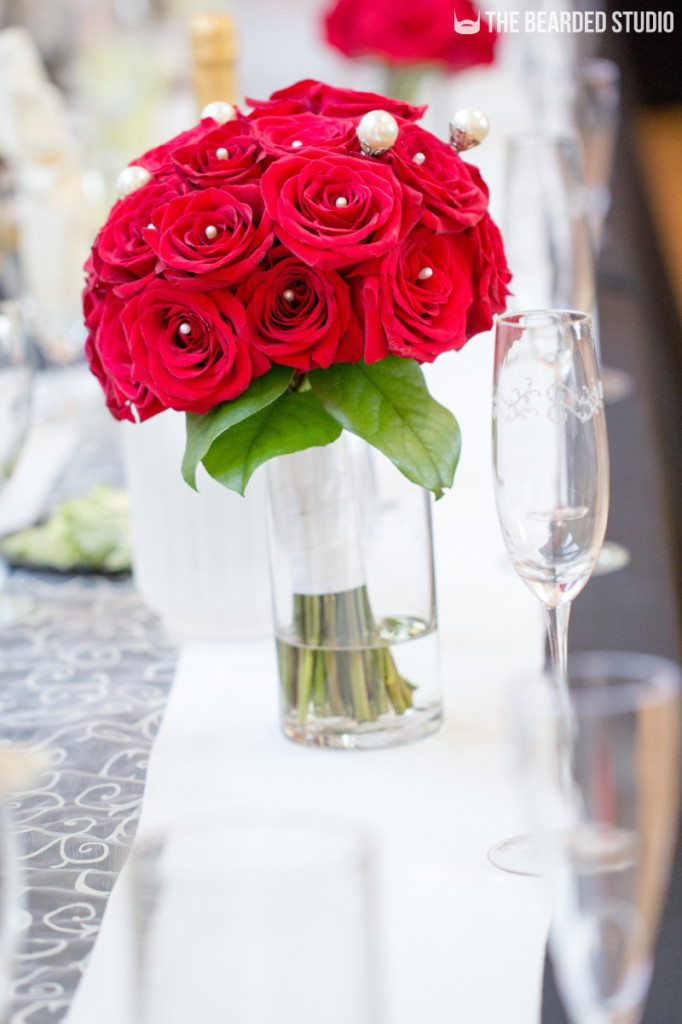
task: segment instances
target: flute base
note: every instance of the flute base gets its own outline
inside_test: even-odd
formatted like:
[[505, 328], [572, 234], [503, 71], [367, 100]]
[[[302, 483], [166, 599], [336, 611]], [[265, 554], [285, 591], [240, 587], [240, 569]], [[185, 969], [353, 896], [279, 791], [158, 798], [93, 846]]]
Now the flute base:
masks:
[[488, 859], [493, 866], [506, 872], [529, 877], [539, 877], [545, 874], [546, 854], [541, 835], [532, 833], [528, 833], [506, 839], [491, 847], [487, 855]]

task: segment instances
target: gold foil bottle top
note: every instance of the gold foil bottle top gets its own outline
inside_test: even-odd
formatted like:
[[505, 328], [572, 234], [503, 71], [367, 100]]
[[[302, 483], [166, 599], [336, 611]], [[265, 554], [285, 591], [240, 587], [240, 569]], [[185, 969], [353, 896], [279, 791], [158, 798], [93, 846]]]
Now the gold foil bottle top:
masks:
[[237, 51], [234, 22], [230, 15], [215, 13], [204, 13], [193, 16], [189, 22], [189, 27], [194, 67], [194, 88], [199, 112], [208, 104], [218, 100], [232, 104], [236, 103], [236, 77], [235, 70]]

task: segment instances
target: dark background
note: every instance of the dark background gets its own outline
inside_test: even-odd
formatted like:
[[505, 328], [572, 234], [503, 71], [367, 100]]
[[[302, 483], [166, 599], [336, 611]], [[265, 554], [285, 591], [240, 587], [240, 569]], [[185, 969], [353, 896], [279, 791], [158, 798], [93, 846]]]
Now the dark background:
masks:
[[[636, 380], [633, 395], [606, 407], [611, 457], [611, 501], [607, 538], [624, 544], [631, 552], [630, 566], [610, 575], [593, 578], [573, 606], [569, 642], [571, 650], [614, 649], [649, 652], [681, 661], [682, 594], [682, 324], [670, 287], [670, 269], [663, 260], [650, 213], [652, 199], [640, 174], [635, 142], [636, 118], [650, 109], [679, 109], [682, 133], [682, 24], [671, 35], [605, 35], [602, 55], [616, 60], [622, 72], [623, 113], [614, 169], [613, 197], [599, 269], [599, 315], [603, 364], [626, 370]], [[682, 1019], [682, 833], [680, 829], [671, 884], [657, 950], [655, 972], [642, 1024], [678, 1024]], [[545, 967], [542, 1024], [565, 1024], [567, 1019], [559, 1001], [549, 960]], [[674, 10], [676, 22], [682, 23], [682, 6], [677, 0], [607, 4], [609, 10]]]

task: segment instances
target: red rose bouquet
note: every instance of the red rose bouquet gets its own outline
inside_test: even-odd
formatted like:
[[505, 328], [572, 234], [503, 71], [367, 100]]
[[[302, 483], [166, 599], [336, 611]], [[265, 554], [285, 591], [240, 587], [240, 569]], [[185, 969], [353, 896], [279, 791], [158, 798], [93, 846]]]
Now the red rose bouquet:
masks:
[[424, 110], [371, 94], [336, 89], [306, 80], [255, 104], [250, 114], [217, 103], [196, 126], [139, 158], [120, 176], [121, 195], [91, 248], [84, 299], [87, 359], [104, 390], [109, 409], [117, 419], [144, 420], [168, 408], [187, 412], [187, 443], [182, 474], [193, 487], [199, 462], [222, 484], [242, 493], [254, 469], [273, 457], [331, 443], [345, 428], [384, 452], [409, 479], [439, 495], [452, 484], [459, 453], [459, 429], [453, 416], [429, 396], [419, 364], [462, 346], [474, 334], [491, 327], [493, 314], [503, 310], [509, 277], [499, 233], [487, 211], [487, 189], [476, 169], [415, 123]]
[[[223, 105], [217, 120], [208, 115], [195, 127], [140, 157], [122, 176], [123, 198], [116, 202], [91, 248], [84, 299], [87, 357], [104, 390], [109, 409], [117, 419], [144, 420], [168, 408], [187, 412], [188, 443], [183, 472], [192, 485], [199, 460], [223, 484], [242, 493], [255, 467], [274, 455], [332, 441], [344, 427], [384, 451], [409, 478], [439, 494], [452, 484], [458, 449], [455, 419], [429, 397], [418, 365], [463, 345], [474, 334], [491, 327], [493, 314], [503, 310], [509, 277], [499, 233], [487, 212], [488, 192], [476, 168], [415, 123], [424, 110], [371, 94], [336, 89], [306, 80], [257, 103], [248, 115]], [[370, 151], [357, 134], [362, 117], [380, 107], [396, 139], [381, 152]], [[359, 394], [372, 395], [381, 416], [370, 416]], [[258, 453], [242, 458], [249, 436], [259, 437]], [[399, 416], [401, 429], [385, 426]]]

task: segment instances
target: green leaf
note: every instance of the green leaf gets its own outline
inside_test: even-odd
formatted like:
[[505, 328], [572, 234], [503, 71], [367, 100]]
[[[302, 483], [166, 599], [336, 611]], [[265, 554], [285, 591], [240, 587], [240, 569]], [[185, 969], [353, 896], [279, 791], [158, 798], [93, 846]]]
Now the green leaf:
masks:
[[299, 392], [286, 392], [269, 405], [225, 431], [214, 441], [203, 462], [209, 474], [226, 487], [243, 494], [249, 479], [258, 466], [277, 456], [331, 443], [341, 434], [341, 426], [326, 411], [311, 391]]
[[313, 392], [325, 408], [344, 428], [358, 435], [387, 455], [408, 479], [434, 492], [437, 498], [442, 497], [443, 489], [452, 486], [461, 448], [460, 430], [455, 417], [429, 395], [421, 368], [415, 361], [391, 356], [374, 363], [339, 364], [309, 373]]
[[251, 382], [247, 390], [233, 400], [222, 403], [203, 415], [186, 413], [186, 447], [182, 463], [182, 474], [186, 482], [195, 489], [197, 467], [218, 437], [227, 430], [275, 401], [287, 388], [294, 374], [294, 370], [286, 367], [275, 367], [267, 373]]

